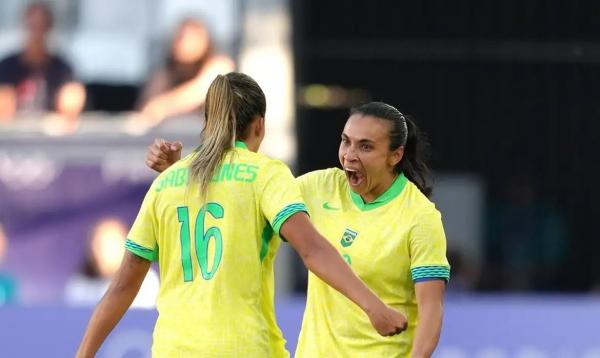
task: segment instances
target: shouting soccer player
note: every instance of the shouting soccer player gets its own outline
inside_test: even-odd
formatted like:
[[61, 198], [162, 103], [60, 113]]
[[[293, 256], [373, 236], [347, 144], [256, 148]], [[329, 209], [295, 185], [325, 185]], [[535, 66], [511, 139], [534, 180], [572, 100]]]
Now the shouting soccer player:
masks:
[[[416, 124], [392, 106], [379, 102], [372, 102], [353, 109], [341, 136], [339, 159], [343, 170], [335, 168], [312, 172], [297, 178], [308, 209], [316, 226], [338, 250], [356, 273], [388, 304], [404, 313], [409, 321], [407, 332], [390, 338], [384, 338], [372, 333], [363, 314], [342, 296], [329, 288], [314, 274], [309, 275], [307, 302], [296, 357], [429, 357], [437, 345], [441, 331], [443, 295], [450, 272], [446, 254], [446, 240], [439, 212], [428, 198], [432, 188], [428, 185], [428, 169], [423, 157], [427, 149]], [[149, 149], [147, 160], [149, 166], [160, 172], [179, 158], [181, 147], [158, 139]], [[272, 344], [279, 352], [284, 351], [282, 338], [273, 319], [271, 324]]]
[[202, 135], [202, 147], [159, 175], [150, 187], [126, 242], [127, 253], [106, 294], [95, 309], [78, 351], [77, 357], [92, 357], [131, 304], [152, 261], [157, 260], [160, 267], [161, 285], [157, 302], [159, 315], [154, 331], [152, 352], [154, 357], [272, 357], [271, 325], [264, 303], [265, 280], [272, 276], [264, 273], [273, 266], [264, 267], [263, 261], [269, 254], [271, 234], [278, 234], [289, 242], [298, 252], [309, 269], [357, 304], [379, 333], [386, 336], [398, 334], [407, 327], [405, 317], [383, 303], [357, 278], [331, 244], [317, 232], [310, 222], [298, 187], [288, 168], [282, 163], [256, 153], [265, 134], [264, 118], [266, 103], [263, 91], [253, 79], [241, 73], [231, 73], [215, 78], [208, 91], [206, 102], [206, 125]]

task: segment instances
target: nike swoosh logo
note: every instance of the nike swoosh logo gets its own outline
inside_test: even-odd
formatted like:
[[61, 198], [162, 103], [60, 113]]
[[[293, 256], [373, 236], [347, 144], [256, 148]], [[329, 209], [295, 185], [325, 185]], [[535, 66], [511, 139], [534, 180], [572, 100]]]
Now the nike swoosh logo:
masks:
[[337, 207], [332, 207], [328, 202], [324, 202], [322, 206], [324, 209], [328, 210], [332, 210], [336, 211], [341, 209]]

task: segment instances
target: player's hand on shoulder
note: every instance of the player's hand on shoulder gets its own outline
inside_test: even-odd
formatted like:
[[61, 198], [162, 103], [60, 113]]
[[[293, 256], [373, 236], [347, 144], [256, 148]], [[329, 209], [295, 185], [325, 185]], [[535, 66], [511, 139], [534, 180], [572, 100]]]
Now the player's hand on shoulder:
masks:
[[400, 333], [407, 329], [408, 323], [406, 317], [392, 308], [386, 305], [382, 305], [368, 313], [370, 321], [379, 334], [383, 336], [392, 336]]
[[178, 141], [172, 142], [167, 141], [161, 138], [157, 138], [147, 149], [146, 158], [146, 165], [157, 172], [162, 172], [180, 159], [181, 159], [182, 143]]

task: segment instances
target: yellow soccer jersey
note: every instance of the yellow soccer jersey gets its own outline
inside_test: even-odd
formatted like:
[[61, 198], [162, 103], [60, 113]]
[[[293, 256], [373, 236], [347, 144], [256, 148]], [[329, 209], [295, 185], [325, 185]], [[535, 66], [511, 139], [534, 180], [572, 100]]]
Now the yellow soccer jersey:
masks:
[[269, 243], [268, 253], [263, 261], [263, 272], [264, 278], [262, 303], [268, 329], [269, 333], [270, 351], [269, 358], [289, 358], [290, 355], [285, 346], [286, 341], [283, 336], [281, 329], [277, 323], [274, 308], [274, 294], [275, 290], [274, 281], [274, 262], [281, 243], [280, 239], [278, 235], [274, 235]]
[[386, 303], [406, 315], [409, 322], [407, 331], [392, 337], [381, 337], [372, 326], [366, 314], [345, 297], [327, 285], [310, 272], [309, 277], [307, 302], [299, 341], [295, 356], [299, 358], [330, 357], [408, 357], [418, 321], [414, 282], [431, 279], [449, 279], [449, 266], [446, 256], [446, 241], [440, 214], [429, 200], [403, 175], [398, 176], [390, 188], [372, 203], [365, 204], [360, 196], [350, 190], [345, 174], [341, 169], [329, 169], [309, 173], [297, 179], [313, 222], [319, 231], [334, 245], [356, 274]]
[[269, 250], [272, 246], [271, 235], [279, 232], [281, 225], [293, 214], [306, 209], [297, 185], [290, 171], [283, 163], [249, 151], [242, 142], [236, 142], [236, 148], [229, 152], [215, 174], [209, 187], [206, 202], [200, 203], [197, 184], [188, 184], [188, 170], [193, 154], [181, 160], [156, 178], [146, 196], [126, 242], [127, 249], [144, 258], [159, 261], [161, 285], [157, 301], [158, 319], [154, 330], [153, 357], [270, 357], [272, 342], [269, 318], [265, 311], [265, 293], [272, 278], [272, 264], [263, 260], [273, 260]]

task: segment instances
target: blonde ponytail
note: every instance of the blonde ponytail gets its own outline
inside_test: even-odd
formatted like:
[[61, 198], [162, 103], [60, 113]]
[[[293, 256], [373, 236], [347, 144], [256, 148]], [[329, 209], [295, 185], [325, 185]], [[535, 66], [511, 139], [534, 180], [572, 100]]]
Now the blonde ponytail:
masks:
[[232, 148], [235, 139], [236, 123], [236, 113], [234, 97], [234, 91], [227, 76], [219, 74], [209, 87], [206, 97], [205, 110], [205, 127], [202, 132], [202, 143], [200, 148], [194, 155], [190, 168], [191, 179], [199, 184], [200, 194], [203, 199], [206, 197], [208, 187], [217, 168], [221, 163], [228, 149]]

